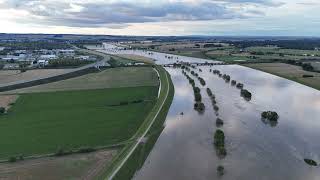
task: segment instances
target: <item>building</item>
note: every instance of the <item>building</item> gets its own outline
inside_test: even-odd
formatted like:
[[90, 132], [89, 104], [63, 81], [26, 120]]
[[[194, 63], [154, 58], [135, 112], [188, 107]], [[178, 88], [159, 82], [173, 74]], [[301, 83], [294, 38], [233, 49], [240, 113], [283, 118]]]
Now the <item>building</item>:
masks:
[[41, 54], [40, 59], [42, 59], [48, 60], [55, 59], [58, 57], [56, 55], [52, 54], [48, 55], [42, 55]]

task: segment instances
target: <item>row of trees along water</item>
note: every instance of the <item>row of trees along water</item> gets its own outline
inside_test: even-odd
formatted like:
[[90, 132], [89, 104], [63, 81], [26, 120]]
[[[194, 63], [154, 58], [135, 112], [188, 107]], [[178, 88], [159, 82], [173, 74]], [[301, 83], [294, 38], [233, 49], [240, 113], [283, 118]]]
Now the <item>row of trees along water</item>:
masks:
[[[236, 80], [232, 80], [231, 79], [230, 75], [225, 74], [221, 75], [223, 74], [218, 70], [214, 70], [210, 69], [210, 72], [212, 72], [220, 77], [225, 80], [226, 83], [229, 83], [231, 81], [231, 85], [237, 87], [239, 90], [240, 88], [240, 94], [245, 100], [250, 101], [252, 97], [252, 93], [246, 89], [244, 89], [244, 85], [241, 83], [237, 83], [237, 81]], [[264, 111], [261, 113], [261, 117], [262, 121], [266, 124], [268, 124], [272, 127], [274, 127], [277, 125], [279, 117], [278, 113], [274, 111]], [[317, 162], [311, 159], [306, 158], [305, 157], [304, 162], [312, 166], [318, 166]], [[217, 131], [215, 137], [223, 139], [224, 137], [222, 133], [224, 133], [219, 131], [218, 133]], [[216, 144], [221, 144], [222, 140], [221, 141], [217, 141], [218, 143]], [[219, 122], [222, 123], [223, 121], [219, 119]], [[218, 124], [218, 120], [217, 118], [217, 122]]]

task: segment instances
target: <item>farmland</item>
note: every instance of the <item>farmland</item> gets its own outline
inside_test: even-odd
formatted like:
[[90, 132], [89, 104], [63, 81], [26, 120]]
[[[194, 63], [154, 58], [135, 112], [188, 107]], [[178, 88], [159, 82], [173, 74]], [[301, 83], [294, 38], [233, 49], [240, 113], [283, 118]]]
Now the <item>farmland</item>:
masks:
[[[249, 67], [270, 73], [282, 77], [301, 83], [314, 88], [320, 90], [320, 73], [304, 71], [301, 67], [288, 64], [280, 63], [258, 63], [254, 64], [246, 64], [245, 66]], [[303, 75], [311, 75], [314, 77], [303, 77]]]
[[[0, 158], [3, 159], [22, 154], [25, 156], [40, 154], [55, 153], [59, 149], [69, 150], [84, 147], [106, 146], [125, 141], [129, 139], [137, 130], [147, 114], [153, 107], [157, 93], [157, 86], [148, 86], [144, 87], [116, 88], [110, 89], [75, 91], [70, 91], [47, 93], [34, 93], [21, 95], [14, 106], [10, 110], [7, 114], [0, 117], [0, 130], [1, 134], [0, 141]], [[123, 105], [118, 105], [122, 102], [131, 102], [137, 100], [143, 100], [142, 102]]]
[[2, 92], [5, 94], [23, 93], [40, 92], [49, 92], [56, 91], [73, 90], [96, 89], [110, 88], [119, 87], [124, 87], [147, 86], [156, 86], [158, 82], [157, 81], [157, 74], [152, 68], [148, 67], [129, 67], [131, 68], [123, 67], [117, 68], [112, 68], [104, 70], [100, 72], [94, 73], [89, 74], [78, 77], [60, 81], [26, 88], [19, 89], [6, 92]]
[[[60, 147], [66, 150], [79, 148], [85, 146], [107, 146], [127, 140], [133, 135], [148, 112], [153, 106], [157, 93], [157, 89], [154, 85], [149, 87], [137, 87], [79, 91], [71, 91], [48, 93], [36, 93], [21, 95], [14, 106], [10, 110], [7, 115], [0, 117], [1, 145], [0, 158], [6, 158], [20, 154], [27, 156], [38, 154], [55, 153]], [[119, 102], [130, 102], [135, 100], [144, 100], [143, 102], [119, 106]]]
[[75, 154], [67, 156], [59, 157], [47, 157], [39, 159], [26, 160], [17, 164], [8, 163], [4, 163], [0, 164], [0, 179], [14, 179], [27, 180], [32, 177], [33, 180], [52, 179], [91, 179], [98, 174], [100, 169], [108, 165], [117, 152], [116, 150], [103, 150], [84, 154]]
[[61, 74], [63, 74], [70, 71], [70, 69], [40, 69], [36, 70], [30, 70], [23, 73], [17, 70], [1, 70], [0, 73], [0, 84], [13, 83], [11, 82], [21, 81], [25, 81], [32, 80], [38, 78], [43, 78]]

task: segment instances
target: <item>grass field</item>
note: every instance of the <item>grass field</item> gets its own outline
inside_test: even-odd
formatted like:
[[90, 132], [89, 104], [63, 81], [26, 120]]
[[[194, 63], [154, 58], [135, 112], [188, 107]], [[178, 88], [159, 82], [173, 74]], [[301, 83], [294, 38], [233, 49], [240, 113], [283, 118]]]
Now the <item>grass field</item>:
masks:
[[112, 68], [101, 71], [102, 72], [93, 73], [69, 79], [51, 83], [36, 86], [14, 90], [0, 93], [3, 94], [30, 93], [37, 92], [50, 92], [57, 91], [74, 90], [95, 89], [112, 88], [125, 87], [148, 86], [156, 86], [158, 82], [158, 77], [155, 71], [150, 67], [120, 67], [118, 68]]
[[[280, 63], [257, 63], [253, 64], [245, 64], [245, 66], [260, 70], [266, 72], [295, 81], [300, 83], [314, 88], [320, 90], [320, 73], [310, 72], [302, 70], [302, 68], [301, 67], [288, 64]], [[313, 75], [314, 77], [303, 78], [302, 75]]]
[[[96, 90], [70, 91], [43, 93], [33, 93], [20, 95], [14, 106], [10, 108], [8, 114], [0, 116], [0, 159], [6, 159], [11, 156], [15, 156], [20, 155], [27, 156], [39, 154], [54, 153], [59, 149], [69, 150], [84, 147], [106, 146], [125, 141], [132, 137], [153, 107], [156, 99], [158, 89], [157, 86], [147, 86], [145, 87], [115, 88]], [[132, 101], [134, 100], [146, 100], [140, 103], [131, 103], [127, 105], [115, 106], [124, 101]]]

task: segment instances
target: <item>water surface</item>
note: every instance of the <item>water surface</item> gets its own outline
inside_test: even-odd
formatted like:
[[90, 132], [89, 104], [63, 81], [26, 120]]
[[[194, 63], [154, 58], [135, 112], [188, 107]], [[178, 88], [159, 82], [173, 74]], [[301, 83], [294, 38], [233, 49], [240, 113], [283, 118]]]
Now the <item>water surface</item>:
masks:
[[[175, 88], [175, 96], [165, 123], [165, 127], [154, 147], [141, 170], [137, 172], [134, 179], [149, 180], [193, 179], [262, 180], [282, 180], [286, 179], [295, 180], [305, 179], [312, 180], [320, 179], [320, 167], [311, 167], [303, 162], [303, 158], [311, 158], [320, 163], [320, 92], [316, 90], [282, 78], [248, 68], [235, 65], [227, 66], [199, 67], [204, 71], [197, 73], [207, 81], [207, 86], [201, 86], [196, 79], [197, 86], [201, 87], [201, 92], [206, 109], [202, 115], [193, 110], [194, 98], [192, 88], [179, 69], [167, 68], [171, 75]], [[219, 117], [223, 119], [225, 124], [222, 128], [226, 136], [226, 143], [227, 155], [223, 160], [217, 157], [213, 144], [213, 135], [216, 128], [215, 124], [216, 116], [206, 92], [208, 86], [216, 96], [219, 108]], [[211, 69], [218, 69], [223, 73], [229, 74], [231, 78], [243, 83], [248, 90], [253, 94], [251, 101], [247, 101], [240, 97], [240, 90], [234, 87], [209, 71]], [[261, 120], [260, 113], [266, 110], [276, 110], [280, 116], [278, 124], [274, 124]], [[223, 165], [226, 173], [221, 177], [217, 175], [216, 169], [218, 165]], [[184, 111], [184, 115], [179, 114]]]

